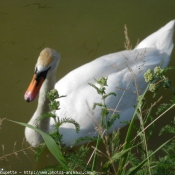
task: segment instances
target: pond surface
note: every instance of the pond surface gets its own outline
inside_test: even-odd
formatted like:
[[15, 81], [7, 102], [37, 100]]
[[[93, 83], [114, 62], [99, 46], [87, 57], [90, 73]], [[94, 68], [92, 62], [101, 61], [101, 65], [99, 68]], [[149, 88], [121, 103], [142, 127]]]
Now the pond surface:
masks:
[[[127, 25], [129, 32], [129, 36], [134, 46], [137, 42], [138, 37], [141, 40], [161, 27], [171, 20], [175, 18], [175, 0], [164, 0], [154, 1], [150, 0], [144, 1], [133, 0], [129, 1], [118, 1], [112, 0], [108, 1], [102, 0], [90, 0], [86, 1], [76, 0], [71, 0], [67, 1], [61, 0], [54, 0], [50, 1], [46, 0], [8, 0], [4, 1], [0, 1], [0, 57], [1, 61], [0, 68], [0, 118], [6, 118], [27, 123], [35, 110], [37, 104], [37, 100], [32, 103], [26, 103], [23, 97], [27, 87], [32, 77], [36, 60], [41, 50], [46, 47], [51, 47], [58, 51], [61, 55], [61, 60], [57, 75], [58, 80], [73, 69], [98, 57], [106, 54], [124, 50], [124, 25]], [[20, 150], [24, 136], [24, 128], [8, 121], [4, 121], [1, 127], [0, 134], [0, 156], [4, 154], [11, 154], [16, 150]], [[9, 163], [0, 162], [0, 167], [5, 168], [7, 170], [13, 169], [17, 171], [34, 170], [54, 162], [54, 159], [47, 153], [43, 156], [39, 164], [35, 163], [32, 152], [28, 152], [29, 160], [21, 152], [19, 155], [20, 160], [16, 159], [14, 155], [9, 157]], [[150, 148], [156, 148], [161, 142], [160, 138], [156, 135], [162, 125], [171, 121], [174, 116], [174, 109], [158, 122], [155, 134], [150, 142]], [[175, 52], [173, 51], [171, 66], [175, 66]], [[161, 94], [166, 101], [170, 94]], [[168, 77], [173, 80], [173, 73], [171, 72]]]

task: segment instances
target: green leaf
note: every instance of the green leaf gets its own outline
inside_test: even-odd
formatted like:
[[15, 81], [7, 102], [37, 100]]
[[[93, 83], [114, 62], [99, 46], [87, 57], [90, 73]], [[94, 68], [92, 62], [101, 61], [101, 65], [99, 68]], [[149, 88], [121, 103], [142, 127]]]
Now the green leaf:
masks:
[[59, 98], [59, 95], [57, 90], [55, 89], [53, 89], [48, 92], [47, 93], [47, 97], [50, 101], [54, 101], [55, 99]]
[[56, 124], [57, 126], [58, 127], [65, 123], [70, 123], [74, 125], [76, 129], [77, 134], [78, 133], [80, 129], [80, 127], [79, 122], [78, 124], [75, 120], [71, 118], [66, 118], [66, 117], [62, 119], [61, 118], [60, 122], [59, 122]]
[[31, 125], [25, 123], [14, 121], [7, 119], [7, 120], [11, 122], [16, 123], [23, 126], [28, 127], [40, 133], [44, 140], [46, 144], [46, 145], [55, 158], [57, 159], [64, 169], [68, 171], [69, 169], [69, 167], [67, 165], [63, 155], [62, 154], [62, 153], [57, 145], [53, 139], [50, 135]]
[[85, 136], [86, 137], [81, 137], [75, 140], [71, 146], [71, 148], [75, 146], [77, 144], [81, 142], [88, 142], [93, 141], [91, 142], [96, 141], [97, 141], [97, 137], [93, 136], [95, 137], [91, 137]]
[[164, 143], [153, 152], [144, 160], [137, 166], [134, 167], [129, 169], [126, 175], [134, 175], [138, 172], [136, 171], [139, 171], [141, 168], [147, 161], [151, 156], [155, 155], [156, 151], [157, 152], [167, 144], [173, 139], [174, 139], [174, 137], [170, 139]]
[[107, 125], [107, 129], [110, 129], [112, 125], [113, 125], [117, 118], [118, 120], [120, 117], [120, 115], [118, 114], [114, 114], [112, 115], [111, 115], [107, 123], [109, 123]]
[[94, 103], [93, 106], [92, 110], [93, 109], [97, 108], [95, 107], [98, 106], [103, 107], [105, 106], [101, 103]]
[[97, 93], [100, 94], [101, 94], [101, 93], [100, 89], [96, 86], [94, 84], [88, 83], [89, 85], [96, 89]]
[[55, 101], [51, 101], [49, 105], [49, 109], [50, 111], [57, 110], [59, 109], [60, 103], [59, 101], [53, 100]]
[[117, 95], [113, 92], [112, 92], [110, 93], [109, 93], [103, 96], [103, 99], [105, 99], [109, 96], [114, 95], [112, 96], [116, 96]]
[[[142, 101], [145, 95], [148, 90], [148, 86], [149, 87], [148, 85], [144, 92], [142, 96], [139, 99], [139, 101], [136, 108], [130, 123], [129, 126], [126, 137], [125, 138], [125, 142], [124, 142], [125, 144], [122, 150], [124, 151], [125, 150], [129, 148], [132, 144], [131, 139], [132, 141], [132, 136], [133, 132], [135, 119], [137, 115], [137, 111], [140, 105], [141, 102], [142, 104]], [[122, 168], [125, 166], [125, 165], [127, 161], [129, 154], [128, 152], [122, 159], [121, 158], [119, 164], [118, 168], [119, 174], [122, 174], [125, 169]]]
[[101, 115], [102, 117], [106, 117], [109, 113], [109, 112], [106, 108], [102, 108], [101, 111]]
[[107, 83], [108, 76], [107, 78], [102, 77], [100, 80], [96, 80], [97, 83], [103, 87], [106, 86], [108, 86]]
[[46, 147], [46, 144], [44, 142], [42, 143], [37, 147], [35, 155], [34, 154], [36, 162], [39, 163], [39, 160], [40, 156], [43, 152]]
[[50, 117], [55, 118], [56, 118], [56, 115], [50, 112], [46, 113], [45, 113], [38, 117], [37, 120], [41, 120], [45, 118], [52, 118]]
[[120, 152], [116, 153], [112, 156], [111, 160], [110, 160], [105, 164], [103, 168], [106, 169], [116, 160], [121, 158], [121, 157], [127, 153], [132, 149], [138, 145], [134, 145], [136, 146], [133, 146], [127, 149], [123, 150]]

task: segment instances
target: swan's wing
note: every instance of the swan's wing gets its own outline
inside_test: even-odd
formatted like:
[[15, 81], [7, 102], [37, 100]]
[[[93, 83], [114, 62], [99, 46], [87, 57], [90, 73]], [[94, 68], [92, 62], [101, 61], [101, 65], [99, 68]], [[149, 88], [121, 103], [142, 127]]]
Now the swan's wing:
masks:
[[[67, 95], [67, 97], [59, 99], [60, 101], [60, 106], [61, 110], [56, 111], [56, 115], [60, 118], [68, 117], [72, 118], [80, 124], [81, 128], [79, 135], [84, 136], [91, 136], [96, 135], [95, 126], [98, 126], [100, 120], [101, 114], [101, 107], [96, 107], [94, 111], [92, 109], [94, 102], [101, 103], [101, 98], [94, 88], [88, 85], [89, 82], [97, 85], [93, 78], [99, 79], [101, 76], [108, 77], [108, 85], [106, 88], [106, 93], [113, 92], [118, 96], [109, 96], [106, 100], [106, 106], [110, 109], [112, 114], [114, 108], [120, 115], [120, 119], [117, 119], [112, 128], [113, 129], [120, 128], [124, 126], [124, 121], [131, 120], [134, 110], [134, 106], [136, 103], [137, 96], [142, 94], [145, 89], [147, 85], [144, 79], [143, 74], [149, 69], [154, 69], [155, 66], [159, 66], [164, 58], [164, 54], [161, 54], [158, 50], [154, 49], [141, 49], [136, 51], [126, 51], [107, 55], [85, 65], [71, 72], [56, 84], [56, 86], [61, 96], [62, 95]], [[60, 131], [61, 133], [66, 129], [72, 129], [72, 134], [79, 137], [75, 132], [74, 125], [66, 123], [61, 127]], [[63, 140], [70, 139], [70, 135], [68, 132], [66, 137], [64, 136]]]
[[156, 49], [152, 48], [153, 49], [148, 49], [128, 50], [124, 51], [107, 55], [101, 57], [76, 69], [72, 71], [56, 83], [55, 88], [59, 91], [60, 95], [68, 95], [81, 86], [88, 85], [88, 83], [93, 83], [96, 81], [93, 79], [98, 79], [102, 77], [109, 77], [111, 74], [120, 72], [126, 69], [126, 68], [133, 67], [133, 69], [140, 69], [140, 66], [144, 65], [144, 69], [149, 68], [150, 65], [159, 65], [165, 56], [162, 54]]
[[143, 77], [144, 73], [149, 69], [153, 69], [157, 66], [161, 66], [164, 67], [168, 65], [173, 45], [172, 37], [173, 35], [175, 21], [173, 20], [162, 28], [142, 41], [134, 50], [128, 51], [124, 51], [107, 55], [99, 58], [72, 71], [55, 84], [55, 88], [59, 91], [60, 95], [67, 95], [67, 97], [60, 99], [61, 105], [61, 110], [56, 111], [58, 117], [70, 117], [76, 120], [81, 125], [79, 135], [76, 135], [73, 124], [66, 124], [60, 127], [60, 132], [64, 134], [63, 140], [67, 143], [72, 143], [75, 137], [84, 136], [92, 136], [96, 134], [95, 128], [99, 123], [101, 114], [101, 107], [96, 107], [94, 111], [92, 108], [94, 102], [101, 102], [101, 98], [94, 88], [88, 85], [89, 82], [97, 85], [94, 79], [98, 79], [102, 77], [108, 77], [108, 87], [106, 87], [106, 93], [115, 92], [118, 96], [110, 96], [105, 100], [108, 108], [114, 109], [120, 113], [120, 119], [115, 121], [115, 122], [111, 129], [115, 129], [123, 127], [124, 123], [121, 123], [121, 121], [131, 120], [134, 110], [134, 106], [137, 102], [137, 96], [143, 93], [147, 85]]
[[156, 48], [161, 51], [165, 53], [170, 56], [173, 49], [174, 43], [173, 45], [173, 40], [174, 28], [175, 20], [173, 20], [171, 21], [161, 28], [147, 37], [138, 44], [135, 49], [146, 48]]
[[[145, 62], [145, 66], [146, 64], [148, 69], [150, 65], [159, 65], [163, 58], [165, 62], [161, 65], [164, 67], [168, 65], [173, 47], [173, 37], [175, 20], [172, 20], [163, 27], [149, 36], [139, 43], [137, 47], [133, 50], [129, 51], [124, 51], [103, 56], [74, 70], [61, 79], [55, 86], [56, 89], [60, 91], [60, 93], [67, 94], [71, 93], [75, 89], [76, 89], [80, 86], [89, 82], [94, 82], [93, 80], [94, 78], [98, 79], [103, 76], [106, 77], [115, 72], [116, 73], [124, 69], [128, 66], [133, 63], [137, 65], [142, 65], [143, 57], [146, 57]], [[150, 61], [149, 56], [152, 56]]]

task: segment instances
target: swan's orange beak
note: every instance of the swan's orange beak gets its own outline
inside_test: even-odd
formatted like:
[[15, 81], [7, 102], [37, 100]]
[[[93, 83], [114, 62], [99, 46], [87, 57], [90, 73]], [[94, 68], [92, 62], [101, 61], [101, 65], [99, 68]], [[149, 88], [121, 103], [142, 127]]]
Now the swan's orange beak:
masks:
[[30, 102], [34, 100], [38, 94], [43, 82], [44, 82], [45, 79], [42, 77], [41, 76], [38, 80], [36, 77], [36, 74], [34, 74], [33, 78], [26, 92], [25, 91], [24, 99], [28, 102]]

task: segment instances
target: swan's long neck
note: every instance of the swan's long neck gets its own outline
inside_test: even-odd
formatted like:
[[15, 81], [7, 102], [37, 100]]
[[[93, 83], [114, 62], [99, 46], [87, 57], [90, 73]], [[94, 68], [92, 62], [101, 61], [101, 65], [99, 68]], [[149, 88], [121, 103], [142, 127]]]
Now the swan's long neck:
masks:
[[[49, 104], [49, 100], [47, 98], [46, 93], [52, 89], [53, 89], [55, 84], [56, 80], [55, 76], [49, 76], [44, 82], [40, 90], [39, 94], [38, 105], [36, 110], [31, 120], [35, 120], [44, 113], [47, 113], [49, 109], [48, 104]], [[38, 121], [38, 126], [41, 130], [46, 131], [48, 131], [49, 122], [49, 118], [46, 118]]]
[[[50, 119], [49, 118], [45, 118], [41, 120], [38, 120], [38, 117], [42, 115], [44, 113], [48, 112], [49, 108], [48, 107], [49, 100], [47, 99], [46, 92], [47, 92], [52, 89], [53, 89], [55, 84], [56, 80], [55, 72], [48, 77], [47, 77], [43, 83], [39, 93], [38, 105], [36, 110], [34, 114], [29, 122], [30, 125], [36, 126], [40, 129], [45, 132], [48, 132], [49, 130]], [[39, 145], [42, 140], [43, 140], [40, 134], [37, 132], [27, 127], [26, 127], [25, 131], [25, 135], [27, 140], [31, 145], [35, 147], [35, 146]]]

